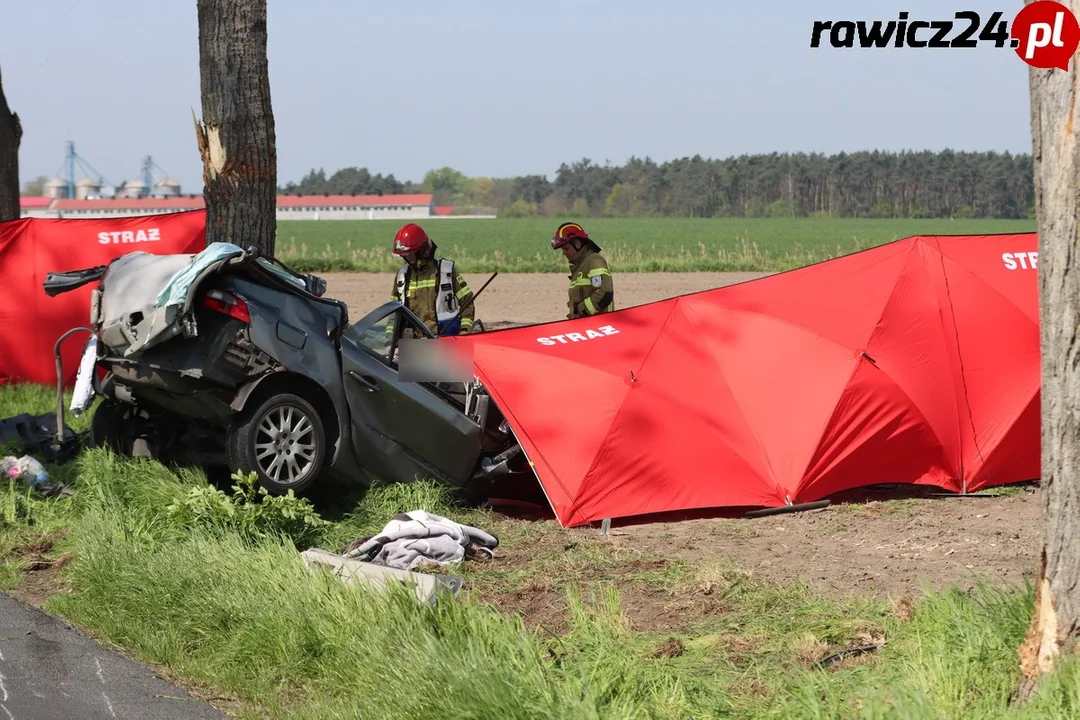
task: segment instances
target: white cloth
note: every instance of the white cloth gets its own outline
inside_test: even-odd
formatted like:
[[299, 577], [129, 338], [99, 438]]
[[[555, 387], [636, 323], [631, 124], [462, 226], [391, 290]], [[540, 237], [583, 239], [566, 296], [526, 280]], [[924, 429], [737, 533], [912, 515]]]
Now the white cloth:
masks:
[[346, 553], [346, 557], [355, 558], [403, 570], [410, 570], [423, 562], [432, 562], [443, 565], [459, 562], [466, 557], [468, 550], [486, 552], [490, 557], [491, 551], [499, 544], [497, 538], [477, 528], [460, 524], [443, 517], [420, 510], [397, 514], [379, 534], [367, 540], [354, 549]]
[[87, 344], [81, 359], [73, 392], [72, 400], [69, 408], [72, 413], [77, 416], [88, 409], [94, 398], [93, 377], [97, 359], [97, 335], [93, 334]]

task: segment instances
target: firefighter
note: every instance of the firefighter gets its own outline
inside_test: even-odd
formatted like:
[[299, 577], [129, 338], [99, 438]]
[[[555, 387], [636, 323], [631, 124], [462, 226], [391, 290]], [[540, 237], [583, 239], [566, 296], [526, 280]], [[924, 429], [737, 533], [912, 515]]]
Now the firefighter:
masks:
[[598, 244], [591, 240], [581, 225], [574, 222], [566, 222], [559, 226], [551, 242], [552, 249], [562, 250], [570, 265], [570, 281], [567, 319], [593, 316], [614, 310], [614, 287], [612, 274]]
[[392, 249], [393, 254], [404, 259], [405, 263], [396, 274], [391, 299], [401, 302], [419, 317], [432, 332], [439, 336], [454, 335], [471, 332], [473, 328], [475, 307], [472, 303], [462, 310], [461, 306], [472, 297], [472, 291], [462, 275], [457, 273], [453, 261], [436, 257], [437, 247], [422, 228], [414, 223], [408, 223], [399, 229], [394, 238]]

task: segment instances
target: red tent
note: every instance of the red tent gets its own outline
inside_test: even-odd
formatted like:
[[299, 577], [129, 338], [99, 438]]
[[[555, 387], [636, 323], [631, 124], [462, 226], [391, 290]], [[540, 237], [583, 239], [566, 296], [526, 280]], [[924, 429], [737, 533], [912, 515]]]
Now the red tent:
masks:
[[[197, 252], [205, 248], [205, 210], [169, 214], [103, 219], [50, 219], [30, 218], [0, 223], [0, 300], [0, 384], [17, 381], [51, 384], [56, 382], [54, 344], [65, 331], [88, 323], [92, 284], [50, 299], [41, 285], [49, 272], [73, 270], [101, 265], [128, 252], [141, 251], [157, 254]], [[67, 384], [73, 384], [82, 347], [89, 336], [84, 333], [65, 341], [61, 353]]]
[[1038, 236], [1031, 234], [914, 237], [812, 266], [737, 285], [674, 298], [601, 316], [466, 336], [452, 341], [470, 345], [475, 369], [520, 440], [562, 525], [573, 526], [601, 519], [714, 507], [772, 507], [814, 501], [845, 489], [882, 483], [925, 484], [962, 492], [1040, 477], [1040, 357], [1036, 271]]

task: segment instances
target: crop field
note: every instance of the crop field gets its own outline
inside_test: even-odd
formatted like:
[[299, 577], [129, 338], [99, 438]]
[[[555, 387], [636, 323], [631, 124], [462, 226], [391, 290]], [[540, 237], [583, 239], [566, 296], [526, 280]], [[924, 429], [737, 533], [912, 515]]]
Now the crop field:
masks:
[[[791, 269], [907, 237], [928, 234], [986, 234], [1036, 231], [1034, 220], [744, 219], [624, 219], [604, 218], [581, 221], [618, 272], [771, 272]], [[422, 222], [444, 254], [456, 260], [463, 272], [565, 272], [565, 260], [549, 248], [549, 239], [562, 219], [550, 218], [506, 219], [469, 219], [435, 218]], [[401, 264], [390, 254], [390, 242], [403, 220], [369, 220], [365, 221], [285, 221], [278, 224], [277, 251], [281, 259], [304, 271], [392, 272]]]

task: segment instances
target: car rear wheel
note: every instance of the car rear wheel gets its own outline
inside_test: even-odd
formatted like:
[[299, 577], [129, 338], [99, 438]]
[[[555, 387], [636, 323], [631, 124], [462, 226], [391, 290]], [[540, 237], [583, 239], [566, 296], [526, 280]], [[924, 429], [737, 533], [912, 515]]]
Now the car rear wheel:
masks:
[[132, 405], [114, 400], [104, 400], [95, 410], [91, 420], [89, 431], [90, 446], [107, 448], [118, 454], [129, 456], [156, 457], [160, 455], [161, 443], [150, 416]]
[[316, 409], [301, 397], [288, 392], [271, 396], [259, 402], [235, 421], [229, 430], [228, 445], [229, 463], [232, 469], [245, 473], [254, 472], [260, 484], [273, 494], [284, 494], [290, 490], [298, 493], [311, 485], [321, 471], [326, 455], [326, 437], [323, 425]]

